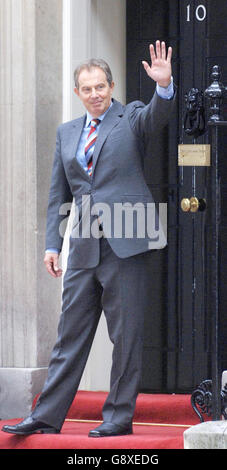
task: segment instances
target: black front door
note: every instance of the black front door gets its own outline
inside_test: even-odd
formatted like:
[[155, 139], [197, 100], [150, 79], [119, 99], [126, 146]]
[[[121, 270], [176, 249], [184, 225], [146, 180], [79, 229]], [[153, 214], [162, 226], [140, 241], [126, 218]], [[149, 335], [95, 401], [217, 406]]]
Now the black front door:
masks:
[[[139, 99], [147, 104], [156, 86], [146, 75], [141, 64], [142, 59], [149, 60], [149, 44], [154, 43], [157, 39], [164, 40], [173, 47], [173, 77], [178, 88], [176, 108], [168, 127], [154, 146], [152, 158], [147, 161], [145, 171], [147, 182], [157, 202], [166, 202], [168, 206], [168, 246], [164, 249], [154, 253], [153, 263], [148, 274], [152, 282], [150, 311], [146, 314], [145, 325], [144, 358], [141, 391], [174, 392], [190, 392], [203, 380], [211, 378], [211, 315], [209, 298], [211, 265], [209, 256], [211, 245], [210, 166], [178, 166], [178, 144], [194, 144], [195, 140], [184, 132], [183, 125], [185, 106], [185, 94], [193, 87], [203, 91], [207, 88], [210, 82], [210, 73], [213, 65], [218, 64], [222, 68], [222, 82], [227, 83], [227, 2], [223, 0], [127, 0], [127, 102]], [[226, 330], [225, 316], [227, 266], [224, 261], [227, 236], [225, 212], [225, 203], [227, 167], [225, 163], [225, 130], [220, 136], [222, 155], [221, 185], [222, 189], [222, 263], [220, 273], [221, 317], [222, 333]], [[206, 201], [205, 211], [185, 212], [181, 209], [182, 199], [195, 197]], [[226, 335], [222, 334], [222, 369], [227, 367], [225, 340]], [[210, 137], [207, 130], [204, 135], [196, 139], [196, 144], [209, 143]]]

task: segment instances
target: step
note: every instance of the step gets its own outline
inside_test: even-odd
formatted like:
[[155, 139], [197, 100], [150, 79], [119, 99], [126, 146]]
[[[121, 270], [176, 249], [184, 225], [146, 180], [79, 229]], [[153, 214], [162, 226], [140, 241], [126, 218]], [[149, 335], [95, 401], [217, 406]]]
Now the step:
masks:
[[[98, 438], [89, 438], [88, 434], [90, 430], [95, 428], [97, 424], [93, 422], [85, 423], [66, 421], [63, 426], [60, 434], [34, 434], [27, 436], [18, 436], [0, 431], [0, 449], [91, 449], [183, 449], [183, 433], [188, 427], [169, 426], [153, 425], [149, 426], [145, 425], [133, 425], [133, 435]], [[1, 427], [5, 424], [15, 424], [21, 420], [15, 420], [1, 421]]]
[[[148, 422], [161, 423], [184, 424], [189, 425], [200, 423], [199, 419], [192, 408], [190, 400], [191, 396], [187, 394], [139, 394], [137, 399], [134, 420], [136, 422]], [[107, 396], [107, 392], [99, 392], [79, 391], [76, 396], [71, 406], [67, 415], [67, 418], [102, 420], [102, 408]]]

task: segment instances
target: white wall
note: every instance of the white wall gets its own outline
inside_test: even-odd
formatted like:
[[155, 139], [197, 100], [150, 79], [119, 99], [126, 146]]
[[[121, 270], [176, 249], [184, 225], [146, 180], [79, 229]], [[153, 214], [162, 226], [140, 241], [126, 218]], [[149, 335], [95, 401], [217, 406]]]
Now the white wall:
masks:
[[[63, 120], [66, 121], [77, 117], [84, 113], [84, 109], [79, 100], [74, 93], [73, 72], [77, 65], [82, 61], [92, 57], [102, 58], [108, 62], [112, 71], [115, 87], [114, 97], [125, 104], [126, 94], [126, 0], [64, 0], [63, 43]], [[87, 390], [109, 390], [109, 384], [112, 350], [112, 345], [108, 336], [104, 313], [101, 318], [92, 349], [81, 381], [80, 389]], [[62, 259], [63, 269], [65, 269], [68, 251], [67, 236], [64, 243]]]
[[34, 396], [40, 393], [46, 373], [52, 347], [56, 340], [59, 306], [61, 299], [61, 281], [52, 279], [45, 270], [43, 262], [45, 240], [46, 212], [53, 155], [53, 146], [56, 136], [56, 128], [62, 120], [62, 0], [0, 0], [0, 143], [0, 250], [1, 256], [0, 275], [0, 419], [20, 418], [29, 414]]

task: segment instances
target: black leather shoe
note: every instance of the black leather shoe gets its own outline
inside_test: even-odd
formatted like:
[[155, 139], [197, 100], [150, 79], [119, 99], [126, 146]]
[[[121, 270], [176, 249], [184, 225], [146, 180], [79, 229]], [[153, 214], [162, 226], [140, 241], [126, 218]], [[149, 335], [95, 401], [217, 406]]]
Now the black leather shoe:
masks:
[[108, 437], [112, 436], [125, 435], [132, 434], [132, 425], [124, 426], [109, 422], [103, 422], [102, 424], [93, 430], [90, 431], [88, 435], [90, 437]]
[[15, 425], [5, 425], [2, 427], [2, 431], [15, 434], [22, 435], [27, 435], [35, 433], [51, 433], [49, 434], [59, 433], [60, 431], [53, 427], [42, 422], [34, 420], [32, 417], [27, 418], [21, 422]]

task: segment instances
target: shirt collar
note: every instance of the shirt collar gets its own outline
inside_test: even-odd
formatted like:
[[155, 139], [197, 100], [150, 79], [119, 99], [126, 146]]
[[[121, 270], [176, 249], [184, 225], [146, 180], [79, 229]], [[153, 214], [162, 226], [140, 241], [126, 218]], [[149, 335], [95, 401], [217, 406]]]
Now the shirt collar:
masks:
[[[91, 114], [87, 111], [87, 113], [85, 127], [89, 127], [90, 123], [93, 118]], [[112, 106], [113, 104], [112, 100], [111, 103], [107, 110], [101, 115], [97, 118], [101, 121], [103, 120], [105, 116]]]

